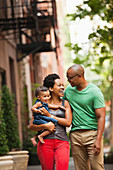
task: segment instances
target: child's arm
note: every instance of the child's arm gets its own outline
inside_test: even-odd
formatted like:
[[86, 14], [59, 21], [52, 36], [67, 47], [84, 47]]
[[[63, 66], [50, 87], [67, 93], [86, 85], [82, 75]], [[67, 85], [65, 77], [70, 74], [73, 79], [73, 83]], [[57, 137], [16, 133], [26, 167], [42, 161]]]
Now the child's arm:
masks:
[[66, 110], [64, 106], [60, 105], [48, 104], [48, 106], [50, 109], [54, 108], [52, 109], [57, 109], [62, 108], [60, 109]]
[[38, 107], [42, 106], [41, 102], [38, 102], [32, 106], [31, 111], [35, 112], [36, 113], [40, 113], [42, 112], [38, 109], [36, 108], [40, 108]]
[[42, 108], [40, 109], [44, 115], [55, 119], [58, 120], [58, 124], [64, 126], [69, 127], [71, 125], [72, 119], [72, 111], [68, 101], [66, 99], [65, 104], [65, 109], [66, 107], [65, 114], [65, 118], [62, 118], [55, 116], [52, 115], [48, 112], [47, 111], [45, 108]]

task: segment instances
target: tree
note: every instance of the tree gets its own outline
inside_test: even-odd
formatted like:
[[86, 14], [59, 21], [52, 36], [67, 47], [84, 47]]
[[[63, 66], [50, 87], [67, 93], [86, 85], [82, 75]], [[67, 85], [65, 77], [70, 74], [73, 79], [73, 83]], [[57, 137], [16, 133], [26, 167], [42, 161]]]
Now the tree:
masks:
[[[86, 0], [81, 4], [77, 6], [76, 5], [76, 9], [75, 13], [67, 15], [73, 20], [73, 21], [79, 18], [81, 20], [87, 17], [94, 21], [96, 16], [97, 18], [98, 16], [99, 21], [97, 25], [95, 25], [92, 29], [92, 33], [89, 34], [89, 40], [88, 44], [89, 46], [89, 50], [85, 52], [84, 53], [84, 55], [80, 55], [80, 51], [84, 51], [85, 47], [86, 43], [84, 44], [79, 45], [78, 43], [76, 44], [67, 44], [71, 50], [74, 50], [76, 57], [74, 61], [74, 63], [80, 64], [84, 64], [85, 66], [90, 68], [90, 70], [94, 71], [101, 76], [101, 86], [106, 100], [111, 100], [111, 123], [112, 125], [111, 132], [113, 131], [113, 92], [112, 94], [113, 88], [113, 1], [111, 0]], [[113, 133], [111, 133], [111, 144], [113, 145]]]
[[6, 128], [6, 137], [8, 142], [7, 144], [9, 148], [10, 152], [11, 150], [16, 148], [17, 150], [20, 146], [20, 144], [18, 130], [17, 122], [14, 109], [15, 105], [14, 104], [14, 95], [10, 93], [8, 88], [7, 86], [3, 86], [2, 90], [1, 99], [1, 109], [3, 112], [3, 118], [5, 122]]
[[[7, 143], [6, 134], [6, 128], [5, 123], [3, 117], [3, 113], [1, 109], [1, 105], [0, 107], [0, 155], [2, 155], [6, 154], [9, 150]], [[1, 104], [1, 100], [0, 103]]]

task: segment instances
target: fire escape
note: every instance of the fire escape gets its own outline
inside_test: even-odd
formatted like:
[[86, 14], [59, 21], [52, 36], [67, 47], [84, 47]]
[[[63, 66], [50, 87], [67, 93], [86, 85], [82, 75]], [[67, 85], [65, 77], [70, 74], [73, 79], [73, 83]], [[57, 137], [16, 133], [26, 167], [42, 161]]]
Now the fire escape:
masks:
[[[0, 35], [2, 35], [2, 39], [14, 39], [16, 42], [17, 49], [22, 53], [21, 57], [17, 58], [17, 61], [20, 61], [25, 57], [30, 54], [34, 54], [38, 52], [43, 52], [56, 51], [56, 47], [58, 44], [58, 40], [56, 35], [57, 31], [57, 24], [56, 9], [56, 5], [55, 0], [46, 0], [48, 1], [42, 0], [29, 0], [31, 1], [25, 0], [21, 0], [21, 3], [19, 4], [20, 1], [16, 1], [10, 0], [8, 3], [6, 0], [2, 0], [0, 3]], [[55, 41], [55, 45], [53, 47], [52, 42], [52, 40], [51, 31], [53, 31]], [[23, 36], [25, 39], [25, 41], [23, 41]]]

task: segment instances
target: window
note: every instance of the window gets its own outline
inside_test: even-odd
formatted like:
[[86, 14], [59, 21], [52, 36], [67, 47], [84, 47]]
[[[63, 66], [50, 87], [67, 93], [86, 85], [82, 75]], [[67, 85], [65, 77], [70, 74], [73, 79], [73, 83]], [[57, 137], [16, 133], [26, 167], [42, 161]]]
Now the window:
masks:
[[[17, 113], [17, 105], [16, 94], [16, 90], [15, 77], [15, 73], [14, 64], [14, 60], [10, 57], [9, 56], [9, 60], [10, 72], [10, 76], [11, 86], [11, 90], [14, 95], [15, 93], [15, 113]], [[17, 116], [17, 115], [16, 114], [16, 116]]]
[[16, 94], [15, 80], [15, 75], [14, 62], [12, 58], [9, 58], [10, 71], [10, 75], [11, 85], [11, 89], [12, 93]]
[[5, 86], [6, 82], [6, 74], [4, 70], [0, 68], [0, 91], [2, 88], [4, 84]]
[[0, 18], [7, 18], [7, 1], [5, 0], [0, 0], [0, 8], [1, 6], [0, 11]]

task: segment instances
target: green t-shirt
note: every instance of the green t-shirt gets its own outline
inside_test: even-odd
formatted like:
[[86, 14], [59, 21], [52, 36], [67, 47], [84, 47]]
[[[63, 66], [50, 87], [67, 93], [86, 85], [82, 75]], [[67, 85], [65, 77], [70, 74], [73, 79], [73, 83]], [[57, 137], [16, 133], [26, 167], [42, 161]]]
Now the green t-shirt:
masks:
[[104, 98], [102, 93], [100, 89], [95, 85], [91, 83], [89, 83], [87, 87], [81, 91], [79, 91], [76, 87], [73, 87], [70, 85], [67, 87], [64, 93], [64, 99], [68, 100], [72, 108], [73, 116], [71, 132], [72, 131], [79, 129], [89, 129], [96, 130], [97, 128], [97, 120], [96, 116], [95, 111], [96, 108], [100, 108], [105, 107]]

